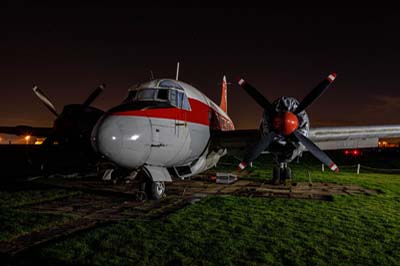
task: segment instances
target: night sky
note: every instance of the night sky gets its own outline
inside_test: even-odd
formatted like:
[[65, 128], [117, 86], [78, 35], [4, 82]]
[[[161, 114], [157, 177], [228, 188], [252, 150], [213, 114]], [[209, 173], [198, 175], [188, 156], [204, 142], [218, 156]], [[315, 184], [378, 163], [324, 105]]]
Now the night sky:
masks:
[[[345, 125], [400, 124], [400, 92], [399, 88], [400, 64], [400, 19], [396, 9], [365, 8], [349, 9], [273, 9], [163, 9], [159, 8], [141, 9], [93, 7], [79, 8], [30, 8], [22, 6], [1, 9], [0, 24], [1, 33], [0, 52], [0, 126], [24, 124], [35, 126], [51, 126], [54, 117], [39, 101], [31, 90], [33, 84], [38, 84], [61, 112], [63, 105], [70, 103], [82, 103], [91, 91], [102, 82], [106, 84], [106, 91], [94, 102], [94, 106], [107, 109], [121, 102], [130, 86], [138, 82], [149, 80], [151, 69], [156, 78], [174, 78], [176, 62], [181, 61], [180, 79], [195, 86], [219, 104], [221, 78], [225, 73], [231, 82], [238, 76], [243, 76], [271, 100], [283, 95], [292, 96], [301, 99], [330, 72], [338, 72], [338, 77], [334, 84], [308, 111], [312, 126], [323, 125]], [[262, 111], [248, 95], [235, 85], [230, 85], [228, 94], [228, 112], [238, 129], [257, 127]]]

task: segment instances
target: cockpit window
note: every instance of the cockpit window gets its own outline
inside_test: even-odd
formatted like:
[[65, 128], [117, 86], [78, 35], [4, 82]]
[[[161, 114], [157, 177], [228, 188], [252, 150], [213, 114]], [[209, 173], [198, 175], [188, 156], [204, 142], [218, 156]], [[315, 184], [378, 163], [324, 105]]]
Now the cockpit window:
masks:
[[190, 104], [188, 98], [184, 92], [175, 88], [145, 88], [138, 90], [129, 90], [127, 98], [124, 101], [124, 103], [128, 103], [136, 101], [149, 101], [168, 102], [172, 105], [179, 108], [190, 111], [191, 109]]
[[164, 101], [168, 101], [169, 90], [165, 89], [159, 89], [157, 93], [157, 99], [160, 100]]
[[142, 101], [151, 101], [155, 99], [155, 95], [157, 91], [156, 89], [143, 89], [138, 92], [137, 100]]
[[185, 93], [178, 91], [174, 90], [170, 90], [170, 92], [169, 99], [171, 104], [179, 108], [187, 110], [191, 110], [189, 102], [187, 97]]
[[184, 95], [182, 107], [182, 109], [188, 110], [192, 109], [190, 107], [189, 101], [185, 93]]
[[183, 93], [179, 92], [177, 94], [178, 98], [177, 96], [177, 107], [182, 108], [183, 98]]
[[164, 80], [159, 83], [159, 87], [168, 88], [175, 88], [180, 90], [184, 90], [183, 89], [180, 84], [174, 81], [170, 80]]
[[175, 90], [170, 90], [169, 93], [169, 100], [172, 105], [177, 106], [177, 91]]

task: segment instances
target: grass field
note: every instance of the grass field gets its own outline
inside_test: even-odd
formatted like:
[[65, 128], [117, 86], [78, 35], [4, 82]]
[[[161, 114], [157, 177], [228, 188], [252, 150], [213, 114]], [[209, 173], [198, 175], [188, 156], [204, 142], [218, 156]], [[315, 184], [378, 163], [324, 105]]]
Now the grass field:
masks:
[[0, 191], [0, 241], [5, 240], [9, 241], [28, 233], [41, 230], [55, 226], [56, 226], [72, 219], [72, 217], [61, 215], [32, 213], [19, 208], [28, 205], [77, 195], [79, 192], [60, 190], [61, 189], [35, 190], [27, 189], [29, 190], [23, 190], [10, 192], [4, 191]]
[[[364, 195], [352, 196], [334, 196], [333, 201], [301, 200], [274, 198], [251, 198], [227, 196], [210, 197], [196, 204], [186, 207], [162, 220], [146, 220], [126, 221], [105, 227], [95, 229], [80, 235], [41, 249], [36, 252], [37, 256], [62, 263], [100, 265], [400, 265], [400, 175], [364, 173], [355, 176], [353, 168], [338, 174], [328, 172], [320, 173], [320, 166], [311, 160], [305, 159], [303, 164], [293, 165], [297, 181], [317, 181], [358, 184], [369, 188], [378, 189], [381, 193], [371, 196]], [[256, 165], [250, 178], [270, 178], [271, 169], [259, 166], [264, 163], [262, 158]]]

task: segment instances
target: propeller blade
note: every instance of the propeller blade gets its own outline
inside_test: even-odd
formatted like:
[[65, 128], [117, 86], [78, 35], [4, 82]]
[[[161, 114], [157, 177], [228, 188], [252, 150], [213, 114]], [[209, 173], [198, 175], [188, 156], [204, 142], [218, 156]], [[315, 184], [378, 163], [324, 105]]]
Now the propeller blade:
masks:
[[297, 139], [306, 147], [308, 151], [312, 154], [318, 159], [332, 170], [332, 171], [339, 172], [339, 168], [338, 167], [329, 157], [329, 156], [318, 147], [309, 139], [300, 133], [299, 131], [295, 131], [294, 134]]
[[58, 112], [57, 112], [55, 107], [44, 93], [40, 90], [38, 86], [34, 85], [33, 90], [33, 91], [36, 95], [47, 108], [57, 117], [59, 116]]
[[239, 78], [238, 80], [238, 84], [262, 107], [270, 114], [274, 114], [275, 112], [275, 110], [273, 106], [269, 101], [269, 100], [264, 97], [258, 90], [244, 80], [244, 78]]
[[262, 136], [258, 143], [250, 150], [248, 151], [244, 157], [243, 161], [238, 165], [237, 169], [240, 171], [244, 169], [262, 153], [265, 149], [269, 147], [273, 140], [275, 136], [275, 132], [270, 132], [268, 135]]
[[84, 107], [88, 107], [100, 94], [104, 89], [105, 85], [103, 84], [102, 84], [96, 88], [89, 96], [85, 101], [83, 104]]
[[318, 98], [319, 98], [336, 78], [336, 73], [332, 73], [327, 77], [314, 88], [301, 102], [295, 111], [296, 115], [297, 114], [303, 111], [309, 106]]

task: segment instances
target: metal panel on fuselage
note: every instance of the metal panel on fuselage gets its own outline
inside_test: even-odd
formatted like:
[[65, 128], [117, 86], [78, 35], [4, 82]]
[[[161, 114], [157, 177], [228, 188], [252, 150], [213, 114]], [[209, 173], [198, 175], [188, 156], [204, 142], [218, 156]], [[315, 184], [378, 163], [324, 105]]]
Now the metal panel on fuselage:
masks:
[[152, 142], [150, 155], [148, 159], [147, 164], [154, 165], [160, 165], [168, 167], [174, 165], [180, 159], [178, 158], [182, 151], [184, 152], [185, 144], [187, 140], [189, 132], [185, 126], [177, 126], [176, 123], [185, 123], [185, 121], [179, 121], [175, 119], [163, 119], [151, 117], [150, 119], [151, 123], [152, 138]]
[[[159, 118], [153, 116], [149, 116], [152, 126], [153, 142], [150, 156], [148, 160], [148, 164], [159, 165], [163, 165], [167, 167], [188, 164], [199, 157], [206, 148], [210, 137], [209, 120], [209, 106], [195, 99], [189, 99], [191, 110], [186, 110], [175, 108], [164, 111], [169, 113], [169, 118]], [[165, 117], [167, 116], [164, 112]]]

